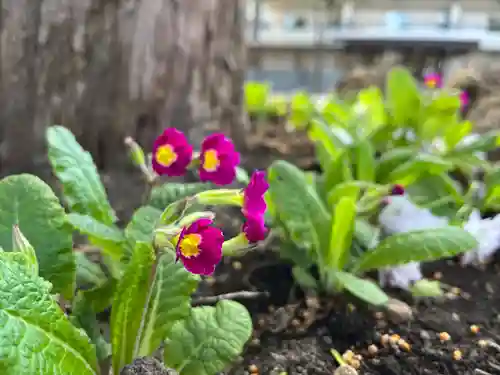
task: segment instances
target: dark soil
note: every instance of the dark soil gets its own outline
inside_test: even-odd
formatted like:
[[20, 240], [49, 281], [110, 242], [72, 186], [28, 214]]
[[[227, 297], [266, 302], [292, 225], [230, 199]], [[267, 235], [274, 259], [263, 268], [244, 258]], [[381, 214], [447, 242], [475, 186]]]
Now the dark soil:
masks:
[[[283, 265], [277, 266], [272, 279], [259, 278], [260, 285], [278, 286], [278, 290], [269, 289], [268, 311], [262, 314], [261, 309], [266, 301], [247, 305], [255, 315], [255, 336], [243, 356], [243, 360], [226, 373], [233, 375], [246, 374], [258, 367], [260, 374], [279, 374], [286, 371], [287, 375], [300, 374], [332, 374], [337, 364], [329, 352], [333, 348], [342, 353], [349, 350], [360, 356], [360, 373], [368, 375], [430, 374], [437, 375], [500, 374], [500, 346], [481, 347], [481, 340], [500, 341], [500, 298], [497, 294], [500, 278], [495, 265], [483, 271], [472, 268], [464, 268], [450, 261], [431, 264], [425, 272], [430, 276], [435, 272], [442, 272], [442, 281], [461, 289], [443, 300], [429, 300], [415, 301], [411, 304], [415, 317], [413, 321], [401, 324], [392, 324], [381, 312], [370, 311], [364, 304], [333, 298], [294, 298], [282, 290], [286, 277], [283, 272]], [[403, 342], [383, 345], [385, 334], [398, 336], [410, 345], [405, 347]], [[451, 338], [447, 341], [440, 341], [439, 334], [443, 332], [448, 333]], [[377, 355], [369, 354], [368, 347], [373, 344], [378, 348]], [[292, 303], [282, 305], [284, 295], [290, 296]], [[471, 325], [476, 325], [480, 328], [477, 334], [471, 333]], [[408, 300], [401, 292], [394, 292], [393, 296]], [[243, 264], [256, 264], [246, 259]], [[458, 350], [462, 358], [454, 357]], [[240, 274], [245, 275], [246, 270], [242, 269]]]

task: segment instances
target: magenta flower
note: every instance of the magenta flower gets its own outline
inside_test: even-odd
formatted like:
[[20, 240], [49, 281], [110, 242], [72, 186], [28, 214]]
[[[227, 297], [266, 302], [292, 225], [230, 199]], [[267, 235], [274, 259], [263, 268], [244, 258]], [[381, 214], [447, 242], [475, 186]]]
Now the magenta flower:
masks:
[[442, 85], [442, 80], [440, 75], [436, 73], [429, 73], [424, 76], [424, 82], [427, 87], [430, 88], [434, 89], [435, 88], [440, 88]]
[[216, 133], [206, 137], [203, 142], [201, 148], [199, 174], [201, 181], [209, 181], [220, 186], [232, 183], [236, 175], [236, 168], [240, 162], [240, 158], [239, 153], [237, 153], [231, 140], [221, 133]]
[[152, 165], [153, 169], [158, 175], [179, 176], [184, 175], [192, 159], [193, 149], [182, 132], [175, 128], [167, 128], [155, 141], [153, 147], [153, 152]]
[[187, 227], [183, 228], [179, 236], [176, 247], [176, 261], [180, 258], [185, 268], [191, 273], [201, 275], [211, 275], [215, 270], [216, 265], [219, 263], [222, 257], [222, 246], [224, 239], [222, 231], [210, 225], [214, 222], [210, 219], [204, 218], [194, 222]]
[[265, 194], [269, 188], [269, 185], [266, 179], [266, 172], [262, 171], [255, 171], [252, 175], [249, 182], [247, 186], [243, 191], [243, 206], [242, 211], [245, 216], [254, 215], [262, 215], [266, 212], [267, 206], [264, 197]]
[[469, 104], [470, 100], [470, 98], [467, 92], [465, 90], [460, 93], [460, 97], [461, 109], [463, 109]]
[[262, 215], [248, 216], [246, 217], [246, 221], [243, 225], [242, 230], [246, 238], [249, 243], [255, 243], [264, 240], [267, 232], [267, 229], [265, 225], [264, 215], [260, 214]]

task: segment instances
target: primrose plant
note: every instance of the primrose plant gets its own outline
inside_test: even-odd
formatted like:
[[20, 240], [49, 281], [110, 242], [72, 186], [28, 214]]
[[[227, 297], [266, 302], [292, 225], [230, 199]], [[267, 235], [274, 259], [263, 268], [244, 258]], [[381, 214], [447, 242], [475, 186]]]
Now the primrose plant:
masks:
[[[476, 248], [477, 240], [464, 229], [454, 226], [433, 229], [415, 230], [402, 233], [395, 233], [382, 239], [378, 228], [371, 224], [371, 219], [365, 210], [365, 205], [360, 197], [361, 189], [344, 190], [344, 194], [333, 203], [328, 203], [322, 198], [317, 186], [308, 179], [303, 171], [284, 161], [276, 161], [269, 169], [268, 176], [270, 185], [268, 198], [269, 210], [269, 218], [274, 228], [284, 239], [285, 245], [280, 248], [280, 254], [294, 263], [293, 273], [297, 282], [307, 288], [311, 288], [330, 293], [346, 290], [355, 296], [371, 304], [384, 305], [388, 300], [387, 295], [373, 282], [362, 277], [365, 272], [384, 269], [413, 262], [429, 261], [458, 254]], [[392, 186], [378, 188], [387, 195], [391, 194]]]
[[[116, 215], [107, 198], [105, 190], [90, 154], [84, 151], [70, 131], [60, 126], [52, 126], [47, 131], [49, 159], [61, 186], [68, 214], [50, 187], [37, 177], [26, 174], [9, 176], [0, 181], [0, 245], [5, 251], [0, 252], [0, 315], [3, 346], [6, 350], [0, 351], [0, 372], [5, 374], [102, 375], [110, 373], [105, 363], [111, 363], [113, 373], [117, 374], [137, 357], [151, 356], [162, 346], [165, 365], [183, 375], [213, 375], [222, 370], [240, 354], [252, 331], [251, 319], [245, 307], [234, 301], [222, 300], [214, 306], [191, 307], [191, 296], [200, 282], [200, 275], [211, 275], [223, 256], [240, 253], [265, 237], [267, 230], [264, 223], [266, 208], [264, 197], [268, 187], [264, 172], [255, 172], [244, 189], [218, 189], [234, 180], [240, 158], [231, 141], [222, 134], [209, 135], [196, 153], [180, 130], [168, 128], [155, 141], [149, 164], [142, 150], [132, 139], [126, 139], [135, 163], [146, 177], [147, 184], [144, 202], [124, 228], [118, 227]], [[203, 205], [225, 204], [241, 207], [246, 219], [239, 236], [225, 241], [221, 230], [214, 225], [214, 213], [203, 209]], [[189, 169], [197, 169], [202, 183], [187, 185], [170, 183], [160, 184], [158, 175], [181, 176]], [[109, 337], [100, 331], [97, 315], [107, 312], [111, 308]], [[72, 238], [74, 229], [87, 237], [88, 245], [74, 249]]]

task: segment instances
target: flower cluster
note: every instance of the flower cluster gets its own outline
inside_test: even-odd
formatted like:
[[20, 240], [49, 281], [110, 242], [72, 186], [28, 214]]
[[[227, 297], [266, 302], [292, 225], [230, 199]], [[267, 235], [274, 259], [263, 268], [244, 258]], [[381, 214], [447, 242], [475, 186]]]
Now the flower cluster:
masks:
[[[235, 151], [233, 143], [223, 133], [216, 133], [206, 137], [202, 143], [200, 154], [198, 158], [199, 165], [198, 169], [200, 180], [205, 182], [208, 181], [220, 186], [226, 185], [232, 183], [236, 175], [236, 168], [240, 163], [240, 155]], [[176, 176], [183, 176], [193, 161], [193, 147], [182, 132], [175, 128], [167, 128], [155, 141], [153, 147], [153, 153], [152, 166], [154, 171], [159, 175]]]
[[[234, 144], [223, 133], [217, 133], [207, 136], [202, 143], [199, 156], [195, 156], [192, 146], [182, 132], [174, 128], [168, 128], [156, 139], [153, 148], [152, 168], [158, 175], [181, 176], [191, 167], [197, 166], [200, 180], [206, 182], [208, 181], [220, 186], [231, 184], [236, 176], [236, 169], [240, 162], [240, 155], [235, 150]], [[209, 218], [200, 218], [181, 229], [180, 233], [174, 239], [177, 260], [181, 260], [187, 270], [195, 274], [206, 275], [211, 275], [222, 258], [222, 250], [224, 242], [224, 237], [222, 231], [213, 225], [213, 220]], [[269, 187], [266, 178], [265, 172], [255, 171], [251, 177], [248, 185], [241, 191], [235, 190], [242, 207], [242, 212], [245, 218], [241, 236], [247, 245], [261, 241], [265, 238], [267, 231], [265, 224], [265, 214], [267, 207], [264, 196]]]

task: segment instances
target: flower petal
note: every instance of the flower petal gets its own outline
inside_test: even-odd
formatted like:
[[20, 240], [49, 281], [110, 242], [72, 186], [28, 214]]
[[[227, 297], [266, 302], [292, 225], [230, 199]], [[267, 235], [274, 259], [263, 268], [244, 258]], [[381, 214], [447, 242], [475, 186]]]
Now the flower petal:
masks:
[[199, 232], [202, 237], [202, 241], [200, 245], [200, 252], [198, 256], [189, 258], [181, 258], [184, 265], [187, 270], [194, 274], [207, 275], [213, 274], [216, 266], [222, 259], [222, 246], [224, 239], [222, 232], [218, 228], [212, 227], [208, 227]]
[[264, 240], [266, 236], [267, 230], [265, 223], [264, 216], [262, 215], [254, 216], [248, 216], [246, 221], [243, 225], [242, 230], [244, 232], [247, 239], [250, 243], [255, 243]]

